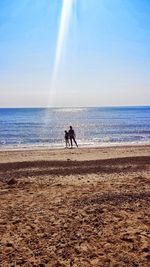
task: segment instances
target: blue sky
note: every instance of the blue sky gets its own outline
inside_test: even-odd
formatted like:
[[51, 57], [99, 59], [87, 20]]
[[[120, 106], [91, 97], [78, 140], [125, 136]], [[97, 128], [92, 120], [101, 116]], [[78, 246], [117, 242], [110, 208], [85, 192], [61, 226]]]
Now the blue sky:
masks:
[[[150, 0], [74, 0], [73, 11], [71, 15], [68, 33], [64, 37], [64, 42], [57, 72], [55, 86], [51, 89], [51, 84], [56, 55], [56, 51], [60, 22], [61, 12], [64, 0], [0, 0], [0, 107], [47, 106], [48, 102], [52, 106], [98, 106], [121, 105], [150, 105]], [[50, 94], [51, 90], [55, 91], [52, 97]]]

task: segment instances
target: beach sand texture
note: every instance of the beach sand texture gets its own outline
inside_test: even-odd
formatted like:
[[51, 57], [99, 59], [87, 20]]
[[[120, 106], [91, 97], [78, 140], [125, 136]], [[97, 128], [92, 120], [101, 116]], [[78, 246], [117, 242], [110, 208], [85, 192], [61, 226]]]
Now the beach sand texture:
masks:
[[146, 267], [150, 266], [150, 146], [130, 146], [126, 147], [95, 148], [77, 149], [4, 151], [0, 151], [0, 266], [4, 267], [11, 266], [32, 266], [67, 267], [71, 266], [90, 267], [105, 267], [109, 266], [116, 267], [129, 266], [138, 267]]

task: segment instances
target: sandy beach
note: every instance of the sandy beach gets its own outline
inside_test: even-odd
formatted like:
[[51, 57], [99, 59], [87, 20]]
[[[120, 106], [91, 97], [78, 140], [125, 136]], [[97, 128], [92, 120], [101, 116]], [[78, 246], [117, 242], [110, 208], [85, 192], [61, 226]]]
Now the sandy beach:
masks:
[[0, 151], [0, 265], [2, 267], [12, 266], [67, 267], [71, 266], [78, 267], [105, 267], [109, 266], [114, 267], [130, 266], [137, 267], [146, 267], [150, 266], [150, 146], [129, 146], [125, 147], [93, 148], [66, 149], [50, 150], [36, 150]]

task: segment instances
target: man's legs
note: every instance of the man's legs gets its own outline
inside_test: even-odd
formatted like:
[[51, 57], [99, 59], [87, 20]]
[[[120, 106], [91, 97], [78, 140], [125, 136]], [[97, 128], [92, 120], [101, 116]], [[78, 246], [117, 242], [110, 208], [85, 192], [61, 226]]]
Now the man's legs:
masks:
[[76, 146], [78, 147], [77, 143], [75, 139], [75, 137], [73, 137], [73, 140]]
[[70, 137], [70, 141], [71, 147], [73, 146], [72, 139], [74, 138]]

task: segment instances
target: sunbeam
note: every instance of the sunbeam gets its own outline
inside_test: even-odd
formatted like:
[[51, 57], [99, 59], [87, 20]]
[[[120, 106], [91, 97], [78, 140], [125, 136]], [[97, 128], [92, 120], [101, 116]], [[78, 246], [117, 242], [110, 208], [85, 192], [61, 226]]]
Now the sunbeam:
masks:
[[65, 43], [66, 37], [68, 32], [72, 14], [74, 6], [76, 0], [61, 0], [63, 1], [62, 5], [62, 9], [61, 13], [59, 30], [58, 35], [56, 49], [54, 65], [51, 81], [51, 83], [48, 101], [48, 107], [50, 107], [52, 105], [54, 96], [57, 79], [57, 76], [60, 63], [61, 59], [62, 51]]

